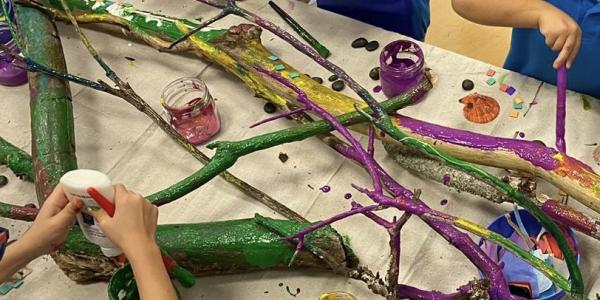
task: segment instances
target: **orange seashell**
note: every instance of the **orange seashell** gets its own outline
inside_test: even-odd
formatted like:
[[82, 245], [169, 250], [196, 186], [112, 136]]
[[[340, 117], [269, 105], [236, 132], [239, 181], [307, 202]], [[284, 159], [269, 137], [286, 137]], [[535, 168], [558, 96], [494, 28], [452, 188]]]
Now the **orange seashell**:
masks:
[[494, 98], [476, 93], [473, 93], [466, 96], [459, 100], [459, 102], [465, 105], [463, 109], [464, 117], [468, 120], [475, 123], [482, 124], [490, 122], [494, 120], [498, 116], [500, 111], [500, 107], [498, 103]]

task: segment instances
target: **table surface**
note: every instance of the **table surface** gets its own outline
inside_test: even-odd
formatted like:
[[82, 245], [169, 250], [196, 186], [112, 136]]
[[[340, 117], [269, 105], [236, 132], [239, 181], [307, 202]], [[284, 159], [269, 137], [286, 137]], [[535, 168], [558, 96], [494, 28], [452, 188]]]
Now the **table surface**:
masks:
[[[144, 115], [120, 99], [72, 83], [78, 163], [81, 168], [97, 169], [107, 173], [112, 179], [146, 195], [166, 187], [199, 169], [202, 165], [178, 146]], [[526, 117], [510, 118], [512, 97], [485, 83], [490, 65], [423, 43], [427, 65], [437, 77], [435, 86], [422, 103], [402, 110], [409, 116], [444, 125], [497, 136], [512, 137], [516, 131], [524, 131], [526, 139], [541, 140], [550, 145], [554, 145], [554, 117], [556, 90], [554, 86], [495, 67], [499, 75], [507, 74], [506, 83], [514, 87], [527, 104], [536, 97], [538, 103]], [[217, 103], [223, 126], [216, 140], [238, 140], [292, 126], [293, 122], [283, 119], [250, 130], [249, 125], [266, 117], [262, 104], [243, 83], [217, 66], [195, 58], [160, 53], [149, 47], [96, 31], [86, 30], [98, 51], [120, 76], [129, 81], [134, 89], [156, 109], [160, 109], [159, 98], [162, 88], [179, 77], [200, 77], [206, 82]], [[363, 170], [313, 138], [302, 142], [279, 146], [243, 157], [230, 171], [311, 220], [319, 220], [350, 208], [343, 195], [352, 191], [354, 200], [366, 204], [369, 200], [351, 189], [350, 183], [369, 186], [370, 180]], [[299, 299], [317, 299], [321, 292], [336, 290], [348, 291], [362, 299], [375, 299], [363, 283], [323, 272], [268, 271], [255, 273], [199, 278], [195, 287], [181, 290], [185, 299], [291, 299], [284, 286], [300, 290]], [[460, 253], [418, 219], [412, 217], [403, 230], [400, 282], [420, 287], [448, 292], [478, 276], [477, 269]], [[377, 84], [368, 77], [369, 70], [378, 64], [378, 53], [349, 47], [356, 37], [378, 40], [382, 46], [403, 36], [302, 4], [280, 0], [276, 1], [332, 51], [331, 60], [343, 68], [369, 90]], [[215, 179], [179, 200], [160, 209], [159, 223], [189, 223], [248, 218], [257, 213], [278, 218], [275, 213], [255, 202], [220, 178]], [[511, 205], [498, 206], [481, 199], [417, 177], [394, 164], [379, 144], [375, 153], [388, 171], [405, 187], [423, 189], [422, 198], [434, 209], [468, 218], [484, 226], [497, 216], [512, 209]], [[12, 299], [107, 299], [106, 283], [78, 285], [68, 279], [47, 255], [29, 264], [33, 271], [21, 287], [2, 298]], [[600, 142], [594, 128], [600, 121], [600, 105], [595, 100], [591, 110], [584, 110], [580, 94], [568, 91], [567, 140], [569, 154], [600, 170], [592, 158], [593, 148], [584, 144]], [[363, 216], [357, 216], [334, 224], [336, 229], [349, 236], [352, 245], [363, 264], [383, 274], [389, 261], [387, 234]], [[28, 87], [1, 87], [0, 135], [28, 152], [31, 148]], [[497, 98], [502, 108], [496, 121], [483, 125], [471, 124], [463, 118], [462, 106], [457, 100], [467, 94], [460, 87], [466, 77], [475, 81], [475, 91]], [[59, 27], [70, 72], [90, 78], [103, 78], [103, 72], [88, 55], [71, 27], [60, 23]], [[279, 57], [310, 75], [326, 78], [331, 74], [268, 32], [263, 32], [262, 42]], [[138, 1], [133, 2], [144, 9], [187, 18], [208, 17], [216, 14], [217, 10], [193, 1]], [[590, 295], [600, 292], [599, 261], [593, 258], [599, 249], [599, 242], [578, 234], [582, 250], [581, 269]], [[8, 169], [0, 166], [0, 173], [9, 176], [10, 183], [0, 190], [1, 201], [24, 205], [35, 201], [34, 185], [17, 180]], [[264, 1], [248, 0], [239, 4], [288, 28]], [[27, 223], [0, 219], [0, 226], [9, 228], [12, 236], [17, 237], [27, 229]], [[245, 22], [240, 18], [232, 16], [214, 24], [219, 28]], [[289, 160], [282, 164], [277, 158], [280, 152], [288, 153]], [[331, 185], [331, 192], [324, 193], [313, 187]], [[129, 63], [124, 56], [135, 57], [135, 62]], [[552, 196], [556, 192], [541, 184]], [[449, 200], [446, 206], [439, 204], [443, 198]], [[486, 37], [473, 37], [474, 48], [477, 40]], [[343, 93], [354, 96], [348, 88]]]

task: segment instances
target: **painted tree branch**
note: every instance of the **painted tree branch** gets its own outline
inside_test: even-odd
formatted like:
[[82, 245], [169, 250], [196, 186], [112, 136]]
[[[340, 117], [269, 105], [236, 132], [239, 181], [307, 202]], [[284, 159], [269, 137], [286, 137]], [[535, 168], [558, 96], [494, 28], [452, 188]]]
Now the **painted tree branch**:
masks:
[[[29, 78], [32, 133], [32, 151], [34, 176], [38, 201], [41, 206], [65, 172], [77, 168], [75, 153], [75, 139], [71, 98], [69, 87], [67, 82], [55, 78], [41, 73], [30, 73]], [[66, 65], [62, 51], [62, 47], [54, 24], [40, 10], [18, 6], [14, 8], [17, 22], [22, 30], [21, 35], [14, 38], [21, 38], [25, 53], [29, 53], [32, 59], [61, 72], [66, 73]]]
[[25, 180], [32, 181], [34, 180], [32, 161], [30, 156], [24, 151], [17, 147], [0, 137], [0, 165], [5, 165], [14, 172], [15, 175]]
[[[528, 142], [518, 147], [509, 147], [512, 139], [499, 139], [485, 147], [476, 147], [472, 141], [488, 136], [472, 134], [465, 131], [460, 131], [469, 134], [449, 137], [441, 135], [425, 134], [402, 128], [416, 138], [429, 143], [435, 148], [448, 153], [455, 157], [475, 163], [530, 172], [547, 180], [586, 205], [600, 212], [600, 177], [592, 172], [590, 168], [565, 155], [560, 155], [555, 150]], [[80, 0], [69, 0], [70, 6], [74, 9], [77, 20], [81, 22], [99, 22], [119, 25], [131, 31], [132, 35], [143, 40], [158, 49], [165, 50], [170, 44], [169, 40], [174, 40], [184, 34], [175, 26], [177, 18], [161, 18], [164, 29], [156, 27], [156, 22], [148, 22], [139, 15], [137, 10], [131, 9], [126, 15], [131, 21], [119, 16], [111, 15], [101, 9], [93, 10], [87, 2]], [[223, 36], [215, 41], [213, 37], [222, 35], [217, 34], [205, 41], [226, 53], [242, 66], [260, 65], [268, 69], [274, 64], [268, 60], [269, 52], [263, 48], [255, 35], [261, 33], [242, 26], [231, 28], [228, 36]], [[354, 104], [359, 102], [330, 90], [301, 75], [296, 81], [302, 90], [306, 91], [309, 97], [332, 113], [339, 114], [352, 111]], [[294, 101], [288, 89], [279, 89], [270, 82], [256, 78], [262, 85], [271, 91], [270, 95], [260, 95], [280, 105], [282, 99]], [[54, 6], [44, 8], [55, 17], [64, 19], [65, 15]], [[175, 47], [174, 51], [189, 50], [192, 44], [185, 42]], [[401, 118], [393, 118], [394, 125], [402, 127]], [[530, 149], [533, 155], [525, 155], [518, 149]], [[285, 64], [286, 69], [283, 73], [297, 71]], [[206, 54], [207, 50], [197, 48], [195, 53]], [[541, 156], [544, 162], [543, 167], [537, 166]], [[439, 131], [444, 132], [450, 128], [440, 127]], [[248, 80], [244, 80], [252, 88], [256, 88]], [[245, 66], [242, 70], [253, 70]], [[273, 100], [273, 94], [280, 96]], [[252, 48], [252, 55], [247, 54]], [[196, 28], [192, 25], [187, 28]]]

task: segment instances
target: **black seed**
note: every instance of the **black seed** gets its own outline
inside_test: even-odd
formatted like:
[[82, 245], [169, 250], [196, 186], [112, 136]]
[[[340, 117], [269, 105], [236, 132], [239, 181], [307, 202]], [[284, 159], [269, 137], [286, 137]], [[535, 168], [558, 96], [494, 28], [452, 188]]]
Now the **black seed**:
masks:
[[375, 41], [370, 41], [365, 47], [366, 50], [371, 52], [379, 48], [379, 42]]
[[328, 79], [329, 82], [333, 82], [337, 80], [338, 80], [338, 76], [334, 74], [335, 75], [331, 75]]
[[323, 79], [319, 77], [312, 77], [313, 80], [318, 83], [321, 84], [323, 83]]
[[37, 206], [35, 204], [31, 203], [27, 204], [23, 207], [30, 208], [37, 208]]
[[0, 175], [0, 187], [1, 187], [5, 186], [8, 182], [8, 178], [6, 176], [2, 175]]
[[271, 114], [276, 112], [277, 110], [277, 106], [272, 103], [269, 102], [265, 104], [263, 108], [265, 112]]
[[278, 156], [279, 160], [283, 163], [287, 162], [287, 161], [289, 158], [287, 154], [282, 152], [280, 152]]
[[462, 86], [463, 90], [468, 91], [472, 90], [474, 87], [474, 82], [472, 80], [466, 79], [462, 82]]
[[339, 81], [335, 81], [332, 85], [332, 89], [336, 91], [342, 91], [345, 87], [345, 83], [341, 80], [337, 80]]
[[353, 41], [351, 45], [354, 48], [360, 48], [365, 47], [368, 43], [368, 41], [364, 38], [361, 37]]
[[372, 69], [371, 69], [369, 73], [370, 78], [374, 80], [379, 80], [380, 78], [380, 67], [376, 67]]

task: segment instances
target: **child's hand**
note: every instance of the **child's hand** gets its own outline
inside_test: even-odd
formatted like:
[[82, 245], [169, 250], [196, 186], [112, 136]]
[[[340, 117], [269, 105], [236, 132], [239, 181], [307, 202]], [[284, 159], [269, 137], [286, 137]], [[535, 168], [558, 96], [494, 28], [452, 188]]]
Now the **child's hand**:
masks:
[[582, 34], [580, 27], [571, 17], [560, 10], [548, 4], [548, 9], [543, 10], [539, 16], [538, 23], [539, 30], [546, 38], [545, 42], [552, 50], [560, 53], [553, 64], [553, 68], [558, 69], [566, 63], [567, 68], [571, 67], [576, 56], [580, 50]]
[[150, 245], [155, 245], [155, 236], [157, 224], [158, 212], [158, 208], [145, 199], [139, 194], [126, 190], [124, 185], [115, 185], [115, 194], [114, 198], [115, 206], [115, 213], [112, 218], [102, 210], [85, 212], [94, 217], [104, 232], [128, 257], [138, 249], [142, 248], [146, 248]]
[[27, 247], [31, 259], [41, 255], [49, 253], [56, 250], [65, 240], [76, 219], [76, 214], [80, 212], [84, 204], [81, 200], [68, 201], [60, 184], [55, 187], [52, 193], [45, 201], [32, 225], [20, 240], [29, 247]]

